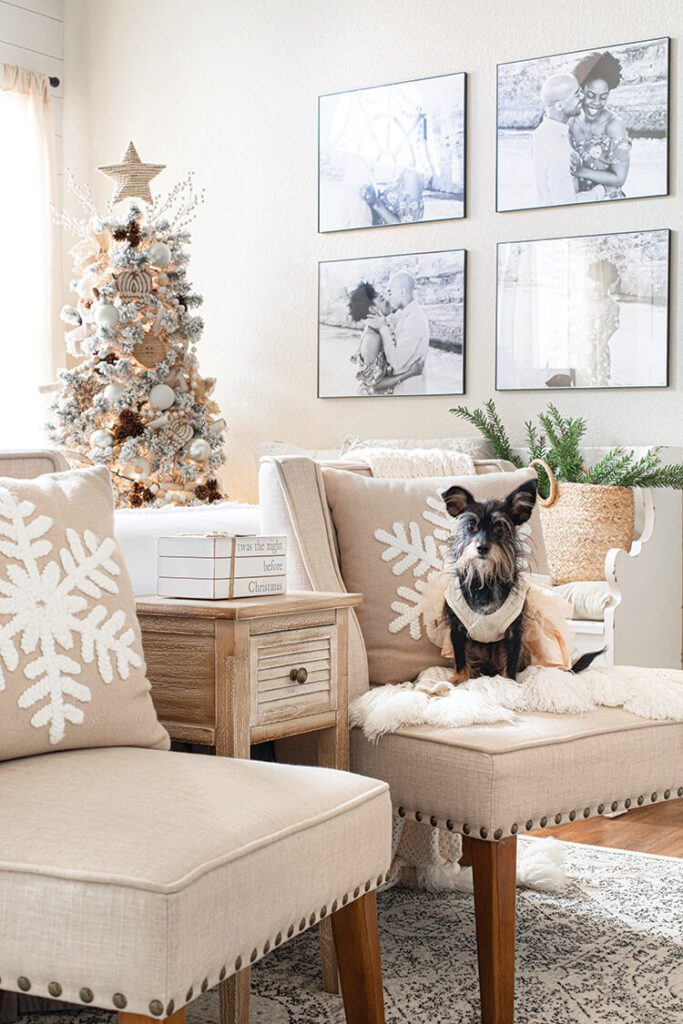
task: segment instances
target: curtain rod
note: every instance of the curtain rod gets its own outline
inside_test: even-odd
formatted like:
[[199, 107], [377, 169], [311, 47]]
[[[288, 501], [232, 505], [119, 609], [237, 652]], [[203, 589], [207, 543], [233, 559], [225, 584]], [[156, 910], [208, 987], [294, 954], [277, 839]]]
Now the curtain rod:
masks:
[[54, 76], [50, 76], [49, 79], [49, 83], [53, 88], [57, 88], [60, 84], [60, 80], [58, 77]]

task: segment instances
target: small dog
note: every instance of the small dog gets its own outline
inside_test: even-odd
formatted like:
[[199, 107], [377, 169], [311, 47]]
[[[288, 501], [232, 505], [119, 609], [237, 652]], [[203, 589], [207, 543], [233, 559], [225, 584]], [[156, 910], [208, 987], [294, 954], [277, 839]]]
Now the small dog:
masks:
[[[464, 487], [453, 486], [442, 494], [448, 513], [456, 519], [451, 548], [452, 579], [447, 591], [444, 614], [449, 626], [455, 661], [453, 685], [475, 677], [502, 675], [514, 680], [531, 662], [524, 644], [526, 596], [529, 584], [521, 570], [521, 543], [517, 528], [530, 519], [537, 499], [537, 482], [530, 479], [502, 500], [477, 501]], [[602, 652], [596, 651], [583, 656], [571, 667], [574, 672], [582, 671]]]

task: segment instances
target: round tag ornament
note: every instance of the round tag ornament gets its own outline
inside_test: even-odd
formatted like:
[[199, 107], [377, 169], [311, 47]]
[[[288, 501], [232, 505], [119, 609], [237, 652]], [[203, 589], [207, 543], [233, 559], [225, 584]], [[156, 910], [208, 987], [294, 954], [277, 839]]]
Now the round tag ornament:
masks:
[[167, 352], [167, 348], [166, 344], [162, 338], [156, 335], [148, 335], [144, 340], [140, 342], [135, 346], [133, 354], [138, 363], [148, 369], [154, 368], [165, 359]]

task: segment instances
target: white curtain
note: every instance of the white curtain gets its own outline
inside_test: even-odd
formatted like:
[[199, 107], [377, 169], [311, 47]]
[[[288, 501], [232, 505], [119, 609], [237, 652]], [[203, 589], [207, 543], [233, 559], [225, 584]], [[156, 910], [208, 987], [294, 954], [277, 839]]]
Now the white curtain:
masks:
[[0, 139], [3, 145], [0, 160], [0, 340], [2, 363], [0, 370], [0, 449], [40, 447], [46, 444], [44, 425], [48, 415], [49, 398], [39, 392], [39, 387], [54, 381], [60, 349], [55, 313], [56, 250], [51, 208], [54, 186], [52, 114], [47, 76], [0, 63]]

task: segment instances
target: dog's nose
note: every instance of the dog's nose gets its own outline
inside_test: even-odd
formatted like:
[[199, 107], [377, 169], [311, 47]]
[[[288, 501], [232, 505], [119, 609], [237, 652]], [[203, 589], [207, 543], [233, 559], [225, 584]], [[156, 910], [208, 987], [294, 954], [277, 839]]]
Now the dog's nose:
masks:
[[480, 556], [484, 556], [488, 554], [490, 549], [490, 545], [486, 543], [477, 543], [477, 551]]

